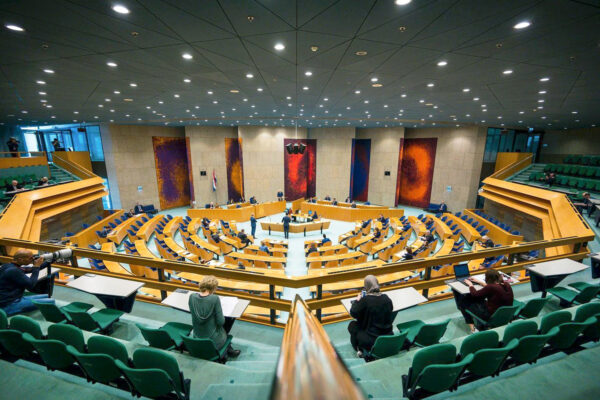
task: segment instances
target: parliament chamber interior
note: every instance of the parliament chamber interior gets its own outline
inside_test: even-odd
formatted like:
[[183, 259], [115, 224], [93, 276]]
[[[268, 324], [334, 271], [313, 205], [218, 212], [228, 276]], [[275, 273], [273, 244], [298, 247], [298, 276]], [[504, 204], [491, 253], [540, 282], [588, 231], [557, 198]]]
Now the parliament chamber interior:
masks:
[[223, 0], [9, 0], [0, 3], [0, 144], [0, 399], [367, 399], [598, 398], [600, 394], [600, 238], [600, 2], [591, 0], [323, 0], [319, 1]]

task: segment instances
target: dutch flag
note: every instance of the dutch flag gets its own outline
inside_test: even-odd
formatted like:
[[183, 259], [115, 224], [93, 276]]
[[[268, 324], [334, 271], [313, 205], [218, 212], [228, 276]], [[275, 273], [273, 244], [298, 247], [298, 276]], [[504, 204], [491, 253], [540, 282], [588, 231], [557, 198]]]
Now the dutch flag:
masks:
[[213, 170], [212, 187], [213, 191], [216, 191], [217, 187], [217, 180], [214, 168]]

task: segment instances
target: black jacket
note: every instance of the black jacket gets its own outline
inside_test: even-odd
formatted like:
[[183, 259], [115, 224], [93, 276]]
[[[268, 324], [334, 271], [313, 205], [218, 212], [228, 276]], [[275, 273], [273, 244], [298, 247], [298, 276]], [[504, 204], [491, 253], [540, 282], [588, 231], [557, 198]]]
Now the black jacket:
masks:
[[389, 335], [393, 334], [393, 305], [391, 300], [385, 293], [378, 296], [374, 295], [366, 295], [360, 300], [353, 303], [349, 314], [358, 321], [359, 330], [364, 331], [375, 340], [375, 338], [381, 335]]
[[[8, 263], [0, 266], [0, 308], [4, 307], [22, 298], [24, 291], [33, 289], [38, 280], [39, 268], [33, 268], [30, 278], [28, 277], [23, 270], [13, 263]], [[40, 268], [45, 268], [49, 264], [43, 263]]]

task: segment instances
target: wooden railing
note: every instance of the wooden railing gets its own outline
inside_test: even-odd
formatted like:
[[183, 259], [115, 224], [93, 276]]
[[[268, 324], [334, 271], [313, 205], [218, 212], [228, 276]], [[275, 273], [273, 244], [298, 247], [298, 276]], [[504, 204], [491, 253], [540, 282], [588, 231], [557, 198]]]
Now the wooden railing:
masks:
[[521, 160], [514, 163], [510, 164], [499, 170], [490, 175], [489, 178], [493, 178], [503, 180], [513, 175], [531, 164], [533, 160], [533, 154], [530, 154]]
[[86, 179], [99, 177], [97, 175], [75, 162], [67, 160], [61, 157], [55, 153], [53, 156], [53, 163], [62, 168], [81, 179]]
[[334, 348], [319, 321], [314, 317], [304, 301], [297, 295], [292, 304], [290, 316], [286, 325], [279, 358], [271, 393], [270, 400], [307, 399], [335, 400], [342, 399], [347, 400], [364, 399], [365, 397]]

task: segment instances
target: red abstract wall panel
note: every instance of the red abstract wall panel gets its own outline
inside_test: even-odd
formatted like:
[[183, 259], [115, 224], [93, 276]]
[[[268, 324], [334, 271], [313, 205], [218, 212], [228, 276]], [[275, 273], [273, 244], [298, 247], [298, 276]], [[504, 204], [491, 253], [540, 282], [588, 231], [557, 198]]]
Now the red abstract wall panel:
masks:
[[[284, 167], [285, 195], [286, 199], [290, 201], [300, 198], [313, 197], [316, 192], [316, 139], [284, 139]], [[304, 144], [306, 147], [303, 154], [289, 154], [285, 148], [289, 143], [294, 144]]]
[[424, 138], [422, 139], [405, 139], [401, 140], [399, 155], [399, 165], [396, 203], [423, 208], [428, 206], [430, 201], [437, 142], [437, 138]]
[[166, 137], [152, 137], [153, 142], [159, 198], [161, 209], [166, 209], [183, 206], [189, 206], [190, 202], [190, 184], [188, 158], [188, 148], [186, 138]]
[[242, 141], [241, 138], [225, 138], [225, 150], [227, 173], [227, 177], [228, 199], [232, 199], [237, 202], [244, 196], [243, 173]]

